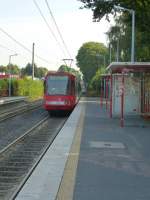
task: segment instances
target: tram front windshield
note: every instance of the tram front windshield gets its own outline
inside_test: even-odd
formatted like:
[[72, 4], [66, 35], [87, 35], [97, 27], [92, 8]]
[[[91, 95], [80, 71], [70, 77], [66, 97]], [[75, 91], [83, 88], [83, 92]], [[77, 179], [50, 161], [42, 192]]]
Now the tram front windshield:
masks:
[[56, 76], [52, 75], [54, 76], [48, 76], [47, 79], [47, 91], [48, 95], [66, 95], [68, 92], [69, 84], [69, 80], [67, 76]]

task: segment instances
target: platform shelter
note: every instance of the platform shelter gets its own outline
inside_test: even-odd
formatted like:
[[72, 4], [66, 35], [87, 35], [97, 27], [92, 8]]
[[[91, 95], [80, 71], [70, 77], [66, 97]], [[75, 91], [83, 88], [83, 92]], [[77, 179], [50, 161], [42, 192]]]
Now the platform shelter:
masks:
[[150, 116], [150, 62], [137, 62], [133, 63], [129, 62], [123, 63], [125, 62], [117, 62], [115, 63], [111, 63], [107, 68], [108, 74], [102, 75], [101, 82], [101, 106], [103, 105], [103, 101], [105, 98], [106, 104], [106, 109], [109, 111], [110, 117], [115, 116], [120, 116], [120, 122], [122, 127], [124, 124], [124, 117], [127, 116], [139, 115], [146, 117]]

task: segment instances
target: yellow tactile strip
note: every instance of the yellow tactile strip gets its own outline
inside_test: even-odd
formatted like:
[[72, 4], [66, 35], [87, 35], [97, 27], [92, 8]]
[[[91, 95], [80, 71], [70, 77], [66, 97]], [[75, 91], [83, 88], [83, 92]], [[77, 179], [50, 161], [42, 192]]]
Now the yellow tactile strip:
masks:
[[61, 181], [59, 189], [57, 195], [56, 200], [72, 200], [73, 198], [74, 185], [75, 185], [76, 174], [78, 162], [80, 150], [81, 139], [83, 127], [84, 122], [85, 110], [85, 106], [83, 106], [79, 120], [77, 126], [74, 138], [69, 155], [68, 154], [68, 159], [65, 167], [64, 174]]

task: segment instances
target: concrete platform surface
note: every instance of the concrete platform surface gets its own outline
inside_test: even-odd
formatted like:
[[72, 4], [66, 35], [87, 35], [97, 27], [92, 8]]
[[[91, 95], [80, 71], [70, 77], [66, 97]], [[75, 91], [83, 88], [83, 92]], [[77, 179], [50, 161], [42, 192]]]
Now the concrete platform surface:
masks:
[[27, 99], [27, 97], [21, 96], [13, 96], [11, 97], [0, 97], [0, 106], [6, 104], [17, 102], [22, 101]]
[[82, 107], [80, 103], [74, 110], [73, 112], [65, 124], [65, 125], [61, 130], [44, 157], [43, 158], [35, 170], [32, 175], [27, 181], [25, 185], [22, 189], [19, 194], [16, 198], [16, 200], [54, 200], [56, 197], [63, 174], [65, 166], [69, 153], [74, 136], [81, 112], [82, 112]]
[[[61, 200], [139, 200], [150, 200], [150, 121], [145, 121], [141, 118], [135, 117], [125, 119], [125, 127], [121, 129], [119, 119], [116, 118], [110, 119], [105, 107], [100, 109], [99, 99], [95, 98], [85, 98], [87, 99], [82, 99], [70, 117], [46, 156], [37, 168], [36, 170], [16, 199], [19, 200], [50, 200], [54, 199]], [[44, 161], [48, 159], [48, 163]]]

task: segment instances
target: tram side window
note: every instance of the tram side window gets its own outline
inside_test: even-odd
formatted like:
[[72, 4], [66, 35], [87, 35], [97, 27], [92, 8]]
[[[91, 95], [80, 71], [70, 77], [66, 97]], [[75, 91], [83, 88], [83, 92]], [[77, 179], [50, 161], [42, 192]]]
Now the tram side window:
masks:
[[73, 80], [71, 80], [71, 85], [70, 92], [71, 90], [71, 95], [75, 95], [75, 81]]

